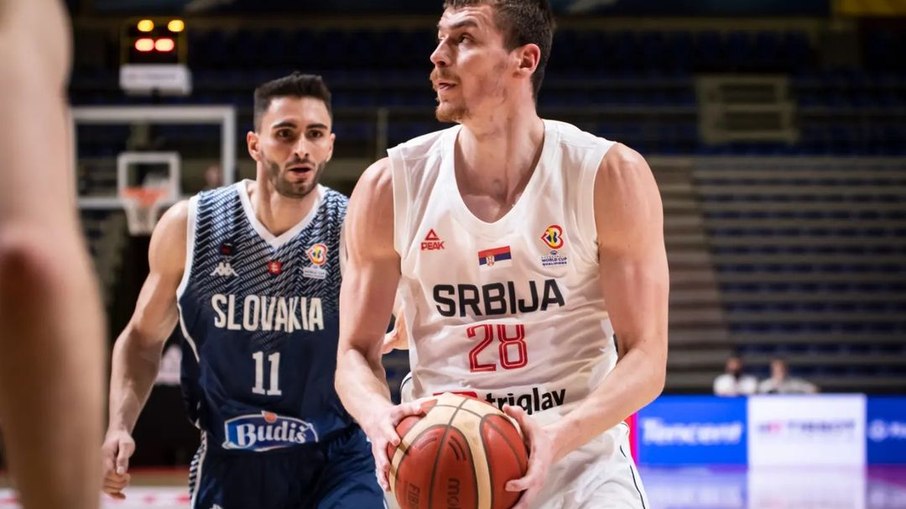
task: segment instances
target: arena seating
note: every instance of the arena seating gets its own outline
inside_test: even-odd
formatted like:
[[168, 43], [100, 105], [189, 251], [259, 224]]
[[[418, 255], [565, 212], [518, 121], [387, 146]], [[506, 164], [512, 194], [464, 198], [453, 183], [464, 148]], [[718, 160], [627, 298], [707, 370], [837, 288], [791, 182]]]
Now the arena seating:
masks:
[[[906, 34], [893, 30], [865, 30], [855, 65], [829, 65], [823, 56], [820, 34], [797, 29], [594, 30], [567, 26], [558, 32], [538, 108], [543, 116], [569, 121], [596, 134], [631, 145], [650, 158], [664, 197], [673, 289], [671, 304], [671, 369], [668, 390], [704, 391], [730, 351], [737, 350], [763, 375], [771, 355], [784, 355], [796, 373], [813, 380], [826, 390], [887, 392], [906, 389], [906, 249], [906, 63]], [[210, 26], [190, 32], [190, 62], [195, 90], [189, 98], [158, 97], [156, 101], [169, 104], [232, 104], [238, 109], [237, 152], [244, 155], [245, 133], [251, 125], [251, 89], [258, 83], [297, 69], [323, 74], [333, 90], [338, 158], [372, 159], [384, 147], [441, 127], [432, 117], [433, 94], [427, 80], [435, 34], [432, 30], [401, 28], [229, 28]], [[783, 77], [795, 107], [796, 142], [740, 141], [706, 144], [700, 132], [701, 99], [696, 90], [696, 78], [713, 73]], [[103, 58], [78, 58], [69, 94], [76, 105], [145, 104], [149, 99], [124, 96], [119, 90], [116, 64]], [[109, 159], [121, 150], [130, 133], [127, 126], [92, 127], [78, 150], [86, 158], [80, 184], [101, 191], [112, 187]], [[150, 138], [156, 146], [193, 154], [215, 142], [206, 130], [190, 126], [155, 128]], [[98, 260], [98, 243], [113, 220], [82, 212]], [[404, 375], [405, 357], [391, 367], [394, 376]], [[116, 55], [116, 39], [105, 39], [107, 55]], [[104, 262], [103, 271], [115, 271], [116, 264]]]

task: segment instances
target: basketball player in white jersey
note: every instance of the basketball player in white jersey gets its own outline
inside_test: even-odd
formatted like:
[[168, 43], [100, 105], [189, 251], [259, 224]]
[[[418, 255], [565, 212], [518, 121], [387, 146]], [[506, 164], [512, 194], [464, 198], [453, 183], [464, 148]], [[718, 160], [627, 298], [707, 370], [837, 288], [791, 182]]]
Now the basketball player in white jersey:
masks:
[[550, 51], [553, 21], [547, 0], [447, 0], [438, 27], [438, 44], [430, 58], [434, 66], [431, 78], [438, 97], [437, 119], [461, 124], [405, 142], [366, 170], [352, 195], [346, 228], [349, 257], [341, 294], [341, 327], [337, 385], [342, 401], [372, 440], [380, 481], [387, 488], [387, 444], [399, 444], [394, 425], [406, 415], [419, 413], [416, 401], [393, 406], [380, 362], [385, 327], [398, 289], [409, 339], [414, 398], [421, 398], [448, 391], [467, 393], [502, 408], [520, 423], [530, 447], [530, 466], [525, 478], [509, 481], [507, 490], [524, 492], [517, 508], [649, 508], [631, 458], [624, 419], [655, 398], [664, 386], [667, 351], [668, 272], [663, 235], [663, 213], [658, 189], [646, 161], [635, 151], [584, 132], [569, 124], [538, 118], [535, 102]]
[[105, 334], [100, 296], [76, 212], [71, 154], [68, 147], [66, 86], [70, 62], [70, 28], [62, 3], [56, 0], [1, 0], [0, 5], [0, 121], [0, 152], [2, 159], [0, 194], [0, 423], [6, 443], [6, 462], [23, 508], [98, 508], [101, 472], [98, 446], [101, 438]]

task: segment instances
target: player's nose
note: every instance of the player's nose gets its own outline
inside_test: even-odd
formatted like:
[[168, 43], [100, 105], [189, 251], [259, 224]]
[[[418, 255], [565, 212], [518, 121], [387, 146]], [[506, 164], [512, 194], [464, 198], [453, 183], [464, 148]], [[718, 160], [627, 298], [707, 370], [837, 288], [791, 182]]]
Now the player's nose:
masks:
[[310, 155], [311, 151], [311, 141], [306, 139], [303, 135], [296, 143], [294, 148], [294, 152], [300, 159], [305, 160]]
[[429, 57], [430, 60], [437, 68], [449, 66], [450, 59], [448, 51], [446, 45], [444, 41], [439, 41], [436, 47]]

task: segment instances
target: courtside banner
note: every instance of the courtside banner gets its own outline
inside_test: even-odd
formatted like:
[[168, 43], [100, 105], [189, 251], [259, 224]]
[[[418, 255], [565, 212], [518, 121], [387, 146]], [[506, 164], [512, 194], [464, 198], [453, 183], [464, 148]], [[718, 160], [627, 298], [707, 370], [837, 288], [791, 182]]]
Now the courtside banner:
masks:
[[906, 464], [906, 397], [869, 397], [867, 408], [867, 456], [869, 464]]
[[709, 396], [662, 396], [638, 412], [636, 427], [639, 463], [646, 465], [745, 465], [747, 461], [746, 446], [746, 398], [716, 398]]
[[822, 395], [820, 397], [773, 395], [749, 397], [748, 416], [749, 465], [754, 467], [763, 466], [864, 466], [866, 459], [865, 421], [866, 396], [859, 394]]

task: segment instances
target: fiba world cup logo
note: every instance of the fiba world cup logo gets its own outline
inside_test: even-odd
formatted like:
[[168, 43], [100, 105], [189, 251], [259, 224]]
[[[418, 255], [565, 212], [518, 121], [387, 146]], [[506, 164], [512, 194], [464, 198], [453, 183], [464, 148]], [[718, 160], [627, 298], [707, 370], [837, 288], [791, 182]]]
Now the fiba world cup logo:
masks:
[[563, 247], [564, 243], [562, 226], [557, 225], [550, 225], [545, 230], [540, 239], [551, 249], [559, 249]]
[[322, 243], [317, 243], [309, 248], [306, 253], [313, 265], [319, 266], [323, 265], [326, 261], [327, 251], [327, 247]]

